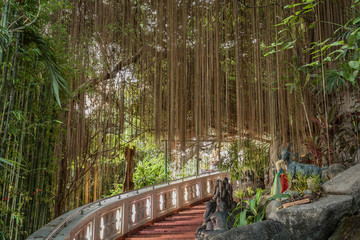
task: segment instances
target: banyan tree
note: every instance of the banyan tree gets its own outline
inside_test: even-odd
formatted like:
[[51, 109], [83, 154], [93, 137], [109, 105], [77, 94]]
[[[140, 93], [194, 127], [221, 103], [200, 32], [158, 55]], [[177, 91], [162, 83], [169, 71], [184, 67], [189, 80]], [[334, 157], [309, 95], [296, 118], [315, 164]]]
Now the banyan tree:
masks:
[[[26, 200], [13, 198], [6, 202], [6, 209], [14, 209], [21, 203], [24, 219], [21, 224], [7, 215], [4, 220], [17, 229], [9, 234], [11, 240], [33, 232], [54, 216], [102, 197], [124, 168], [123, 152], [135, 138], [146, 139], [151, 135], [160, 148], [166, 140], [169, 152], [178, 149], [186, 149], [191, 141], [197, 148], [202, 141], [222, 142], [232, 140], [241, 146], [244, 139], [255, 139], [261, 142], [268, 142], [275, 148], [291, 142], [297, 151], [301, 151], [307, 141], [322, 133], [329, 146], [331, 130], [329, 119], [337, 99], [348, 94], [358, 95], [351, 83], [334, 91], [328, 91], [325, 70], [338, 66], [336, 62], [326, 62], [320, 42], [340, 36], [335, 31], [352, 17], [351, 0], [261, 0], [76, 0], [68, 0], [45, 7], [49, 2], [4, 0], [2, 4], [2, 27], [9, 30], [13, 43], [2, 39], [0, 106], [0, 130], [1, 158], [20, 163], [28, 162], [31, 169], [42, 169], [41, 179], [36, 180], [37, 172], [28, 172], [17, 164], [0, 169], [2, 199], [9, 198], [15, 181], [17, 190], [32, 196]], [[32, 67], [24, 52], [30, 44], [36, 44], [35, 60], [46, 57], [39, 38], [49, 38], [55, 55], [62, 54], [58, 70], [46, 67], [23, 86], [12, 79], [27, 79], [25, 69]], [[40, 189], [49, 202], [39, 205], [33, 192]], [[62, 73], [64, 78], [54, 78], [50, 84], [45, 76], [50, 71]], [[9, 132], [9, 125], [24, 133]], [[32, 141], [37, 141], [33, 147], [22, 147]], [[34, 129], [33, 123], [40, 125]], [[30, 219], [41, 218], [35, 222]], [[33, 39], [38, 35], [38, 42]]]

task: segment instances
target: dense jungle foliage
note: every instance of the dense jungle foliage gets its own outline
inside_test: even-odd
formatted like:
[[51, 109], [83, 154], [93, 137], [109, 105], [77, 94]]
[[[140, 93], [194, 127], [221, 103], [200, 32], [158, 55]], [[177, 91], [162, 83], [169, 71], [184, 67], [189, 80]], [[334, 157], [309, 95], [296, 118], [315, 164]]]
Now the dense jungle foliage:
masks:
[[267, 1], [245, 0], [121, 0], [1, 0], [0, 5], [1, 13], [0, 44], [0, 239], [23, 239], [59, 215], [105, 196], [121, 193], [125, 169], [125, 147], [135, 147], [134, 183], [137, 188], [165, 181], [165, 157], [168, 161], [167, 178], [171, 179], [194, 174], [208, 169], [217, 162], [220, 169], [232, 169], [235, 179], [244, 177], [247, 170], [253, 170], [256, 180], [262, 181], [276, 159], [269, 154], [269, 148], [293, 143], [294, 149], [302, 154], [311, 153], [310, 162], [319, 165], [326, 165], [338, 161], [346, 162], [357, 154], [360, 142], [359, 87], [360, 55], [360, 0], [271, 0]]

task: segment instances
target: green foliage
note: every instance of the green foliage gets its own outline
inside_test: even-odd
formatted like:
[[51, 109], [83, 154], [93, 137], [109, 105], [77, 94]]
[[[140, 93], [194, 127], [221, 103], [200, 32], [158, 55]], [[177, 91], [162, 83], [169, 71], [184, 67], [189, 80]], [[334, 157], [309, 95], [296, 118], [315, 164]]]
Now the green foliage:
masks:
[[135, 169], [134, 176], [135, 188], [139, 188], [151, 185], [157, 183], [165, 182], [165, 177], [164, 158], [163, 154], [159, 153], [155, 156], [151, 153], [147, 152], [148, 153], [145, 153], [142, 159], [137, 162]]
[[117, 195], [122, 193], [123, 185], [122, 183], [117, 183], [119, 184], [114, 184], [114, 189], [111, 189], [110, 192], [110, 196]]
[[[306, 175], [298, 174], [295, 179], [292, 180], [293, 189], [303, 195], [304, 191], [308, 190], [307, 178]], [[288, 176], [288, 179], [291, 179], [291, 176]]]
[[[321, 2], [317, 0], [303, 0], [299, 3], [287, 5], [283, 9], [294, 9], [295, 13], [285, 18], [278, 24], [276, 26], [281, 28], [278, 33], [280, 37], [268, 47], [270, 50], [265, 56], [294, 48], [297, 42], [302, 40], [304, 36], [306, 29], [304, 18], [305, 15], [314, 14], [315, 7]], [[308, 28], [314, 28], [316, 24], [316, 21], [308, 26]], [[299, 31], [295, 31], [296, 28]]]
[[[1, 195], [0, 210], [0, 228], [3, 232], [6, 239], [22, 239], [49, 221], [53, 213], [54, 188], [52, 184], [56, 170], [57, 159], [54, 151], [56, 142], [58, 142], [61, 130], [57, 121], [61, 110], [58, 104], [65, 99], [65, 95], [71, 95], [67, 82], [68, 76], [63, 70], [64, 62], [68, 61], [63, 48], [57, 48], [49, 34], [52, 30], [52, 25], [48, 22], [49, 12], [41, 11], [54, 6], [54, 1], [45, 1], [31, 0], [27, 1], [1, 1], [2, 18], [0, 29], [0, 73], [2, 77], [0, 81], [0, 191]], [[45, 26], [48, 31], [44, 32]]]
[[[292, 188], [293, 190], [298, 192], [301, 195], [303, 195], [305, 190], [310, 190], [313, 192], [320, 192], [323, 180], [320, 176], [316, 175], [314, 175], [307, 177], [306, 175], [298, 174], [292, 181]], [[288, 179], [291, 179], [290, 176], [288, 176]]]
[[[165, 182], [165, 161], [164, 150], [159, 148], [151, 140], [146, 142], [138, 142], [137, 145], [136, 164], [135, 168], [134, 177], [135, 188], [139, 188], [151, 185], [157, 183]], [[150, 134], [146, 138], [151, 139]]]
[[251, 187], [248, 187], [246, 188], [247, 194], [249, 197], [253, 196], [255, 192], [253, 190]]
[[313, 192], [320, 192], [322, 188], [322, 183], [324, 182], [322, 178], [320, 176], [316, 175], [317, 176], [312, 176], [307, 179], [307, 181], [308, 189], [312, 191]]
[[39, 50], [39, 58], [44, 61], [45, 64], [48, 69], [50, 77], [52, 89], [57, 102], [61, 107], [60, 99], [59, 90], [59, 88], [63, 90], [68, 96], [68, 97], [72, 97], [72, 94], [67, 83], [62, 74], [60, 68], [55, 59], [53, 52], [50, 47], [49, 44], [46, 43], [43, 38], [42, 38], [33, 31], [34, 32], [25, 32], [26, 36], [33, 36], [32, 41], [34, 41], [36, 45]]
[[[351, 13], [353, 17], [344, 25], [335, 24], [339, 28], [335, 31], [335, 35], [323, 41], [313, 42], [303, 53], [310, 52], [312, 57], [312, 61], [296, 67], [300, 71], [304, 71], [307, 75], [305, 83], [301, 84], [297, 78], [294, 82], [287, 83], [291, 90], [297, 89], [300, 91], [308, 84], [311, 77], [312, 89], [320, 92], [324, 91], [329, 94], [342, 90], [345, 86], [357, 84], [356, 80], [358, 76], [360, 67], [359, 41], [360, 39], [360, 12], [356, 9], [359, 4], [357, 1], [352, 6]], [[279, 36], [278, 42], [274, 42], [269, 46], [270, 50], [265, 56], [294, 48], [298, 42], [302, 40], [306, 31], [315, 27], [318, 21], [315, 9], [317, 5], [322, 4], [322, 2], [317, 0], [302, 0], [301, 3], [294, 4], [285, 6], [285, 9], [294, 9], [295, 13], [283, 19], [277, 26], [281, 28], [278, 32]], [[305, 25], [304, 17], [310, 14], [316, 17], [314, 22], [309, 25]], [[333, 67], [326, 71], [322, 69], [325, 64], [329, 64]], [[325, 84], [322, 82], [325, 77]]]
[[234, 193], [237, 198], [242, 200], [242, 199], [246, 198], [250, 198], [254, 196], [255, 192], [254, 191], [251, 187], [247, 187], [245, 191], [244, 191], [240, 189], [236, 190]]
[[222, 160], [219, 168], [223, 170], [227, 170], [231, 171], [231, 179], [236, 180], [243, 180], [249, 172], [251, 176], [253, 170], [254, 175], [254, 179], [250, 180], [259, 180], [263, 179], [264, 175], [264, 169], [266, 169], [268, 165], [268, 152], [267, 154], [268, 145], [261, 143], [251, 139], [244, 140], [239, 151], [238, 142], [231, 143], [228, 153], [230, 153], [226, 161]]
[[[264, 217], [266, 212], [266, 207], [268, 203], [272, 200], [280, 198], [287, 198], [290, 196], [286, 194], [277, 194], [273, 196], [268, 198], [263, 206], [260, 205], [261, 200], [263, 196], [263, 190], [258, 188], [255, 197], [250, 200], [244, 200], [238, 203], [237, 206], [232, 212], [228, 219], [229, 221], [230, 216], [234, 214], [240, 210], [243, 209], [243, 210], [235, 215], [235, 219], [233, 227], [236, 227], [249, 224], [255, 223], [263, 220]], [[242, 203], [246, 203], [246, 207], [242, 206], [244, 204]]]
[[8, 168], [6, 167], [11, 166], [18, 166], [23, 167], [23, 165], [15, 161], [10, 160], [6, 159], [0, 157], [0, 167]]
[[234, 193], [237, 198], [243, 200], [241, 199], [245, 198], [246, 194], [243, 190], [239, 189], [237, 191], [236, 189]]

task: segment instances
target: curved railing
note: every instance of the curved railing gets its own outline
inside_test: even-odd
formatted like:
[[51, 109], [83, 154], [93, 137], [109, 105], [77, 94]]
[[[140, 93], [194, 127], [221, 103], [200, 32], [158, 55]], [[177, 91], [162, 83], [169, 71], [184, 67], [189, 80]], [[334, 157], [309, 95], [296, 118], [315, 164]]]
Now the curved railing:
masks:
[[224, 173], [217, 172], [203, 174], [169, 182], [165, 184], [158, 184], [136, 190], [118, 195], [105, 198], [78, 208], [67, 213], [55, 219], [31, 235], [27, 240], [43, 239], [86, 240], [116, 239], [137, 228], [142, 225], [164, 216], [172, 212], [190, 205], [194, 203], [205, 199], [211, 197], [215, 182], [218, 179], [229, 177], [229, 173]]

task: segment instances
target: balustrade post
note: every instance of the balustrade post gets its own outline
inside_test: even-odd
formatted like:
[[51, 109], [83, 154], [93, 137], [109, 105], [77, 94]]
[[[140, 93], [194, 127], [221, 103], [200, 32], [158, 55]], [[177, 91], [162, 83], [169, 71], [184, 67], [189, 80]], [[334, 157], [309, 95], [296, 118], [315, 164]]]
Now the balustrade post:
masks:
[[199, 186], [200, 190], [200, 199], [203, 199], [204, 198], [204, 194], [203, 190], [204, 186], [204, 179], [202, 179], [204, 178], [200, 179], [199, 185], [201, 186]]
[[101, 214], [97, 213], [94, 219], [93, 235], [93, 239], [100, 239], [100, 234], [101, 224], [100, 226], [101, 222], [100, 215]]
[[154, 218], [154, 212], [155, 214], [154, 209], [154, 195], [155, 197], [154, 193], [151, 193], [150, 198], [150, 205], [151, 209], [150, 214], [150, 220], [152, 221]]
[[123, 219], [122, 223], [122, 227], [123, 233], [127, 233], [129, 231], [128, 227], [129, 225], [128, 221], [129, 219], [129, 201], [125, 200], [123, 204], [122, 219]]
[[185, 191], [184, 190], [184, 184], [182, 183], [179, 187], [179, 207], [180, 209], [183, 205], [183, 201], [185, 200], [184, 195]]
[[180, 189], [178, 185], [176, 188], [176, 208], [179, 209], [180, 207]]

